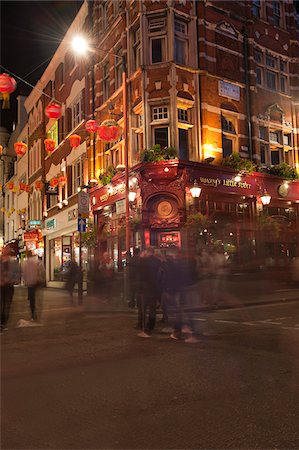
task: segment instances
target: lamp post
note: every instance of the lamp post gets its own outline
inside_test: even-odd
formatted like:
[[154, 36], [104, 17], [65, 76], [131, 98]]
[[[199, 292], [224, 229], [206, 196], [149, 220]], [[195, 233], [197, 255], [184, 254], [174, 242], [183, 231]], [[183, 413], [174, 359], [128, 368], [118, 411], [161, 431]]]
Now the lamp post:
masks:
[[[130, 211], [129, 194], [130, 190], [129, 185], [129, 160], [128, 137], [128, 126], [127, 103], [127, 70], [125, 57], [115, 54], [113, 55], [117, 58], [121, 58], [122, 62], [122, 95], [124, 128], [123, 132], [124, 140], [124, 157], [125, 179], [125, 211], [126, 237], [125, 241], [126, 259], [126, 265], [128, 265], [130, 254]], [[92, 118], [95, 119], [95, 77], [94, 70], [95, 64], [94, 53], [92, 53], [90, 66], [91, 70], [92, 110]], [[87, 51], [92, 51], [89, 47], [87, 41], [82, 37], [77, 36], [73, 41], [73, 48], [81, 54], [86, 54]], [[95, 181], [95, 162], [96, 158], [95, 133], [94, 134], [92, 144], [93, 163], [92, 168], [92, 176], [90, 182]], [[89, 14], [90, 19], [92, 22], [92, 9], [90, 9]], [[89, 8], [92, 8], [92, 2], [89, 2]], [[126, 274], [125, 278], [127, 278], [127, 269]]]
[[190, 189], [191, 195], [194, 200], [194, 206], [195, 212], [198, 212], [198, 208], [199, 198], [201, 193], [201, 189], [198, 184], [197, 180], [195, 178], [193, 186]]

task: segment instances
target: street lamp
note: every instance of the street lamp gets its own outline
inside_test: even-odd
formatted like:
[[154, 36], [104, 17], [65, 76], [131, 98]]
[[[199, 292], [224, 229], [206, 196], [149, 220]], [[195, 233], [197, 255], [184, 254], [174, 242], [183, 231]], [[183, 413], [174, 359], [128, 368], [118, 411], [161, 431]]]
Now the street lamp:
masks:
[[[130, 215], [129, 192], [130, 192], [129, 185], [129, 162], [128, 139], [128, 126], [127, 103], [127, 71], [125, 57], [115, 54], [114, 57], [122, 59], [122, 82], [123, 112], [124, 128], [123, 132], [124, 140], [124, 154], [125, 188], [125, 204], [126, 242], [125, 246], [126, 252], [126, 263], [128, 264], [130, 256]], [[82, 36], [76, 36], [73, 41], [73, 47], [76, 51], [80, 49], [79, 53], [82, 55], [84, 49], [84, 52], [91, 51], [92, 55], [90, 65], [91, 63], [92, 101], [92, 118], [95, 119], [95, 74], [94, 72], [95, 62], [93, 49], [89, 48], [87, 41], [82, 42]], [[95, 135], [94, 133], [93, 146], [93, 170], [91, 182], [95, 181], [96, 170], [95, 169], [96, 152], [95, 143]], [[89, 14], [90, 19], [92, 22], [92, 10], [90, 9]], [[93, 2], [89, 2], [89, 9], [92, 8]], [[112, 52], [104, 52], [108, 54]]]
[[190, 191], [193, 198], [199, 198], [199, 197], [201, 193], [201, 189], [198, 184], [197, 180], [194, 180], [194, 183], [192, 188], [190, 188]]
[[268, 194], [266, 190], [264, 190], [264, 194], [261, 197], [262, 204], [265, 205], [263, 206], [269, 205], [270, 201], [271, 201], [271, 197], [270, 194]]

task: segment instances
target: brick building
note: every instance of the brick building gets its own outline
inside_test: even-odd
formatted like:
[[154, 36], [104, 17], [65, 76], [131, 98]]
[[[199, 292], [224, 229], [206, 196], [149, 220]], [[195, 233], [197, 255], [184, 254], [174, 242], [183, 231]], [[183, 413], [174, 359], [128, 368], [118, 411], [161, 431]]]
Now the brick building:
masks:
[[[97, 48], [96, 81], [96, 112], [100, 121], [112, 114], [123, 127], [120, 55], [124, 55], [127, 62], [127, 79], [129, 127], [128, 137], [131, 186], [136, 190], [136, 200], [132, 203], [131, 214], [132, 230], [131, 245], [188, 245], [184, 224], [192, 208], [191, 188], [195, 177], [199, 181], [202, 191], [199, 204], [200, 212], [210, 217], [215, 226], [218, 222], [217, 240], [234, 248], [240, 248], [240, 242], [249, 242], [245, 257], [256, 255], [256, 218], [263, 210], [260, 199], [264, 190], [271, 194], [271, 202], [267, 210], [274, 221], [283, 216], [279, 237], [269, 239], [267, 251], [278, 256], [291, 256], [298, 252], [298, 182], [283, 185], [283, 179], [258, 173], [248, 175], [242, 174], [240, 182], [234, 180], [236, 173], [219, 167], [221, 160], [235, 152], [259, 165], [268, 166], [286, 162], [298, 170], [298, 73], [298, 23], [293, 2], [177, 1], [94, 2], [93, 39]], [[109, 186], [96, 187], [92, 192], [92, 208], [98, 223], [100, 247], [102, 251], [107, 249], [119, 260], [124, 249], [124, 240], [122, 236], [124, 207], [123, 176], [118, 174]], [[110, 165], [124, 164], [124, 139], [112, 145], [97, 141], [97, 176]], [[140, 164], [140, 151], [156, 144], [177, 149], [179, 161]]]
[[[184, 226], [189, 215], [196, 210], [208, 218], [209, 226], [203, 230], [204, 242], [218, 242], [226, 249], [243, 250], [243, 260], [258, 255], [258, 241], [261, 235], [266, 242], [267, 252], [278, 257], [298, 255], [298, 215], [299, 191], [298, 182], [285, 183], [282, 178], [260, 173], [239, 173], [221, 166], [221, 160], [234, 152], [264, 167], [286, 162], [299, 171], [299, 143], [298, 104], [299, 82], [298, 20], [293, 1], [260, 1], [122, 0], [96, 0], [92, 2], [85, 1], [46, 70], [25, 103], [28, 114], [29, 207], [28, 220], [44, 219], [45, 250], [48, 282], [53, 285], [61, 279], [61, 270], [72, 255], [78, 259], [77, 216], [77, 191], [94, 178], [99, 179], [110, 165], [119, 170], [108, 185], [100, 184], [90, 189], [91, 206], [97, 233], [99, 254], [107, 249], [120, 266], [124, 253], [125, 198], [124, 189], [125, 139], [128, 145], [130, 174], [130, 188], [134, 194], [130, 206], [131, 246], [190, 246], [190, 237]], [[112, 143], [106, 143], [86, 133], [84, 123], [94, 115], [98, 123], [112, 117], [124, 131], [124, 107], [128, 116], [128, 133]], [[88, 57], [74, 57], [70, 49], [71, 39], [77, 33], [88, 36], [90, 53]], [[145, 165], [143, 151], [158, 144], [170, 154], [176, 149], [177, 159], [155, 162], [157, 154]], [[62, 105], [62, 116], [57, 120], [48, 120], [43, 112], [52, 98]], [[258, 221], [265, 214], [279, 224], [276, 235], [260, 232]], [[190, 192], [196, 178], [201, 188], [201, 194], [196, 206]], [[127, 103], [123, 106], [122, 61], [126, 62], [126, 81]], [[46, 137], [54, 138], [56, 145], [54, 152], [48, 155], [43, 144]], [[81, 136], [80, 146], [71, 150], [69, 136], [75, 133]], [[59, 183], [51, 194], [48, 184], [52, 178], [66, 177], [67, 181]], [[260, 201], [264, 191], [271, 195], [270, 205], [264, 207]], [[44, 183], [43, 190], [35, 189], [38, 180]], [[83, 253], [84, 265], [87, 269], [87, 254]]]

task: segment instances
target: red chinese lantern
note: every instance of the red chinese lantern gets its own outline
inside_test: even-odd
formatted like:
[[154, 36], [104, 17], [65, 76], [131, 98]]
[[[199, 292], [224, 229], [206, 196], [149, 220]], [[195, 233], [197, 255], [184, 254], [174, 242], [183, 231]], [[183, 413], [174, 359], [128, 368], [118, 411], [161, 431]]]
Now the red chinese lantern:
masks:
[[86, 130], [91, 133], [95, 133], [98, 127], [97, 123], [96, 121], [92, 119], [93, 120], [88, 120], [85, 125]]
[[26, 153], [27, 149], [27, 144], [26, 144], [23, 142], [16, 142], [14, 145], [15, 151], [18, 156], [22, 156]]
[[15, 79], [11, 77], [8, 74], [4, 73], [0, 75], [0, 94], [3, 100], [3, 103], [2, 108], [5, 109], [9, 108], [9, 97], [11, 93], [15, 91], [16, 87], [16, 83]]
[[37, 180], [36, 182], [35, 180], [35, 189], [38, 190], [42, 190], [43, 186], [43, 182], [41, 180]]
[[50, 180], [50, 186], [53, 187], [57, 186], [59, 182], [60, 181], [56, 178], [54, 178]]
[[14, 183], [12, 182], [8, 182], [7, 184], [7, 188], [11, 191], [12, 191], [14, 187]]
[[19, 183], [19, 188], [21, 191], [25, 191], [26, 189], [26, 184], [22, 182]]
[[66, 184], [67, 178], [66, 176], [60, 176], [59, 179], [59, 183], [62, 185]]
[[4, 146], [0, 145], [0, 155], [4, 154], [3, 153], [3, 147]]
[[75, 134], [71, 135], [69, 139], [70, 139], [70, 146], [73, 148], [75, 148], [79, 146], [81, 142], [81, 137], [79, 135]]
[[26, 185], [25, 191], [28, 193], [30, 193], [31, 190], [31, 186], [30, 185]]
[[50, 153], [51, 153], [55, 150], [56, 146], [56, 141], [53, 139], [52, 139], [49, 138], [44, 140], [44, 144], [47, 152]]
[[45, 112], [46, 116], [50, 118], [51, 119], [56, 119], [60, 118], [62, 113], [62, 109], [61, 105], [57, 104], [58, 103], [53, 102], [46, 107]]
[[112, 119], [108, 119], [103, 122], [98, 128], [98, 135], [100, 139], [106, 142], [114, 142], [120, 138], [121, 134], [121, 129], [118, 125], [116, 121]]

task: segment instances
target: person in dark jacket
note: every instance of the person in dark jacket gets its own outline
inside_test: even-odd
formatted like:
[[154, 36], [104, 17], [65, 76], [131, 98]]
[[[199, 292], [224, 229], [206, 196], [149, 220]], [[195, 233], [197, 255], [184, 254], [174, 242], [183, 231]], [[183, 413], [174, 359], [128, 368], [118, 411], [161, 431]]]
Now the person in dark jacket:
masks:
[[140, 268], [141, 294], [141, 300], [138, 312], [138, 325], [143, 331], [140, 335], [140, 337], [150, 337], [156, 322], [156, 307], [160, 292], [160, 275], [161, 263], [160, 259], [155, 256], [154, 252], [154, 248], [150, 247], [147, 251], [141, 262]]
[[140, 262], [141, 264], [140, 249], [136, 247], [133, 252], [133, 256], [130, 258], [128, 266], [129, 272], [129, 299], [128, 304], [129, 308], [135, 308], [140, 301]]
[[71, 304], [73, 304], [74, 300], [73, 299], [73, 295], [75, 284], [78, 283], [79, 277], [79, 269], [78, 265], [75, 260], [70, 260], [68, 266], [68, 268], [66, 274], [66, 278], [65, 289], [68, 291]]
[[171, 334], [170, 337], [175, 340], [181, 339], [182, 335], [183, 334], [187, 335], [185, 342], [190, 343], [195, 343], [199, 341], [193, 335], [192, 326], [192, 322], [186, 313], [185, 309], [188, 298], [188, 289], [197, 282], [196, 260], [189, 255], [185, 255], [181, 252], [176, 262], [176, 277], [178, 285], [177, 304], [177, 308], [176, 319], [174, 325], [174, 330]]
[[13, 256], [10, 248], [8, 247], [3, 248], [0, 260], [0, 280], [1, 292], [0, 305], [1, 319], [1, 333], [6, 330], [9, 318], [10, 309], [13, 298], [14, 292], [14, 285], [20, 283], [20, 272], [19, 265], [17, 261]]

